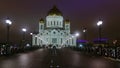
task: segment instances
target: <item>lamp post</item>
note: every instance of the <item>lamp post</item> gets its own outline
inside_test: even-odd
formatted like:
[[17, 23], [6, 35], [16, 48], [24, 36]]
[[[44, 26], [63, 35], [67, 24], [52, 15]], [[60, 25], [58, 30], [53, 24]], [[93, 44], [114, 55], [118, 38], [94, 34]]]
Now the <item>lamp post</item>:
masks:
[[101, 43], [101, 27], [103, 23], [103, 21], [99, 21], [98, 20], [97, 25], [99, 29], [99, 40], [98, 38], [100, 45]]
[[26, 28], [22, 28], [23, 33], [23, 37], [22, 42], [24, 46], [25, 43], [25, 34], [27, 30]]
[[11, 20], [8, 19], [6, 20], [5, 21], [7, 25], [7, 43], [9, 46], [9, 37], [10, 29], [10, 25], [12, 25], [12, 24]]
[[30, 33], [31, 39], [31, 47], [32, 45], [32, 37], [33, 33]]
[[78, 46], [78, 41], [77, 43], [78, 37], [81, 35], [78, 33], [79, 32], [75, 33], [76, 41], [76, 42]]
[[8, 19], [6, 19], [5, 22], [7, 25], [7, 41], [6, 50], [6, 54], [9, 54], [10, 47], [9, 49], [10, 46], [9, 43], [9, 39], [10, 27], [12, 25], [12, 21]]

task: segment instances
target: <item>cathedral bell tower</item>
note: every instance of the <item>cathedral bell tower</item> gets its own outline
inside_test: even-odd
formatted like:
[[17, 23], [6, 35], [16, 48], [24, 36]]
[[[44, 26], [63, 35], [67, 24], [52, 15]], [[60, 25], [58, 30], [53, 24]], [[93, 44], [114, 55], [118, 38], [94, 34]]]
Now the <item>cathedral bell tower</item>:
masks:
[[65, 30], [70, 33], [70, 22], [67, 18], [65, 21]]
[[43, 30], [44, 30], [44, 25], [45, 23], [43, 19], [41, 18], [39, 22], [39, 32]]

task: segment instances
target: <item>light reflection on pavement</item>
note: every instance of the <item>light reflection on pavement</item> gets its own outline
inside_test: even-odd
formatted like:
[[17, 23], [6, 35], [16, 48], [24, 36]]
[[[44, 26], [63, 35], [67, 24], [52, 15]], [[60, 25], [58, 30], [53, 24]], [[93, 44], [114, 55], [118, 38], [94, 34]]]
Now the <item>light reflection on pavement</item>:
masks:
[[71, 49], [66, 49], [66, 48], [64, 49], [57, 50], [45, 49], [41, 49], [31, 52], [27, 53], [23, 53], [8, 57], [5, 58], [0, 60], [0, 68], [120, 68], [120, 67], [117, 66], [120, 64], [119, 62], [115, 62], [104, 58], [102, 57], [97, 57], [86, 55], [80, 52], [69, 50]]

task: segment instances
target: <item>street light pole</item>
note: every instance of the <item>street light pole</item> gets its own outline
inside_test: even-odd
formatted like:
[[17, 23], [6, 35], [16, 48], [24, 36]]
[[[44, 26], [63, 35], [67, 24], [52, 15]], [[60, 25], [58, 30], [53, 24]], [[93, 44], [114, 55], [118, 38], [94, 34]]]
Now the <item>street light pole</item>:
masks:
[[5, 21], [7, 25], [7, 43], [9, 46], [9, 37], [10, 29], [10, 25], [13, 23], [8, 19], [6, 20]]
[[100, 44], [101, 42], [101, 24], [99, 27], [99, 34]]
[[23, 33], [23, 37], [22, 42], [24, 46], [25, 43], [25, 34], [27, 30], [26, 28], [22, 28]]
[[31, 37], [31, 47], [32, 45], [32, 37], [33, 33], [30, 33]]
[[9, 40], [9, 36], [10, 30], [10, 26], [12, 23], [8, 18], [7, 20], [5, 20], [6, 25], [7, 23], [7, 41], [6, 50], [6, 54], [9, 54], [9, 48], [10, 50], [9, 45], [10, 47]]
[[9, 36], [10, 28], [9, 24], [7, 24], [7, 43], [9, 46]]
[[75, 32], [76, 42], [77, 46], [78, 45], [77, 40], [78, 42], [78, 36], [79, 38], [80, 34], [78, 31], [76, 34]]
[[102, 27], [101, 27], [103, 23], [103, 21], [98, 21], [97, 25], [99, 29], [98, 32], [99, 30], [99, 40], [98, 38], [100, 45], [101, 43], [101, 31]]

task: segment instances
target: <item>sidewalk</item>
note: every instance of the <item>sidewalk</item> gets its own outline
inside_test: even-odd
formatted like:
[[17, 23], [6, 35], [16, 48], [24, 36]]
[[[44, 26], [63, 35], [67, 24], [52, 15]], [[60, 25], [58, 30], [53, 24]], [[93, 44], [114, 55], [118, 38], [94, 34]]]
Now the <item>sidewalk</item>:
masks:
[[113, 60], [111, 61], [116, 61], [120, 62], [120, 59], [116, 59], [109, 57], [103, 57], [106, 59]]
[[6, 59], [8, 57], [4, 56], [0, 56], [0, 61]]

